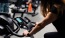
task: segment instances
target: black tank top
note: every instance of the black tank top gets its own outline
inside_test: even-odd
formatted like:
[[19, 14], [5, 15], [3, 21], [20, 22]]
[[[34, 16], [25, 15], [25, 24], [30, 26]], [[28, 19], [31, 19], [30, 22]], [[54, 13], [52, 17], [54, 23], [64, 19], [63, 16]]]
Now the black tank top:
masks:
[[53, 24], [56, 28], [59, 33], [63, 35], [64, 33], [65, 35], [65, 9], [63, 7], [63, 15], [61, 11], [60, 10], [59, 15], [57, 9], [57, 8], [53, 6], [51, 8], [51, 12], [58, 15], [58, 17], [53, 23], [52, 21]]

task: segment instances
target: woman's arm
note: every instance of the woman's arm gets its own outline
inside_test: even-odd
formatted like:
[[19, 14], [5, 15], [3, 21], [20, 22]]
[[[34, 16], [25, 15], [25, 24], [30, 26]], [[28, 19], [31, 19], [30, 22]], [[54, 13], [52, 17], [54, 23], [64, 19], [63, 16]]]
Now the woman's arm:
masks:
[[31, 35], [35, 34], [36, 33], [46, 26], [47, 24], [51, 23], [57, 19], [57, 15], [53, 13], [49, 12], [42, 22], [35, 26], [29, 33]]

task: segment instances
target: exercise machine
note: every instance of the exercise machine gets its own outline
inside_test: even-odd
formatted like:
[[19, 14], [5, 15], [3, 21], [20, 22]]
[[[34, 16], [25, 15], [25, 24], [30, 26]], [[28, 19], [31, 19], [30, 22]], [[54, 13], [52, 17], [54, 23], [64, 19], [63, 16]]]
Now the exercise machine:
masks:
[[[31, 30], [33, 27], [35, 27], [36, 24], [35, 22], [33, 22], [28, 18], [27, 17], [22, 18], [22, 17], [18, 17], [14, 19], [17, 21], [17, 22], [20, 25], [21, 28], [25, 28], [26, 27], [27, 30]], [[26, 26], [24, 27], [24, 26]]]
[[[16, 13], [21, 13], [21, 17], [23, 17], [23, 15], [24, 13], [29, 14], [33, 16], [35, 16], [38, 15], [38, 13], [35, 13], [36, 10], [39, 5], [39, 3], [40, 1], [36, 1], [31, 3], [32, 4], [32, 10], [33, 12], [31, 12], [30, 13], [28, 12], [28, 4], [26, 4], [27, 1], [24, 2], [23, 1], [22, 2], [18, 0], [14, 5], [16, 6], [14, 8], [12, 8], [12, 13], [14, 13], [14, 15], [13, 15], [13, 19]], [[24, 7], [21, 6], [21, 5], [24, 5]], [[20, 10], [20, 7], [22, 10]], [[23, 9], [24, 9], [24, 10]], [[23, 10], [23, 11], [22, 10]]]
[[[16, 0], [16, 2], [12, 3], [11, 2], [11, 6], [13, 4], [16, 6], [10, 9], [13, 9], [11, 11], [13, 14], [13, 18], [14, 18], [16, 13], [20, 13], [22, 18], [24, 16], [22, 15], [26, 12], [23, 12], [26, 10], [19, 10], [23, 8], [23, 9], [27, 7], [25, 6], [27, 5], [25, 5], [27, 1], [25, 0]], [[23, 5], [26, 7], [24, 7], [20, 6]]]
[[[18, 37], [24, 37], [23, 33], [22, 35], [20, 35], [17, 33], [20, 29], [20, 27], [16, 21], [17, 20], [15, 20], [10, 17], [11, 15], [7, 13], [0, 13], [0, 35], [5, 35], [4, 38], [10, 38], [10, 36], [14, 35]], [[14, 23], [17, 27], [15, 30], [14, 27]]]

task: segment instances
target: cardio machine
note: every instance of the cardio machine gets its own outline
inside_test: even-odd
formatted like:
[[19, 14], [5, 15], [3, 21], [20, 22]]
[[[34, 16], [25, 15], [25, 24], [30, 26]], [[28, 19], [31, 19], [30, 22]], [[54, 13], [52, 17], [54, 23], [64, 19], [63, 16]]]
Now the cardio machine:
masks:
[[[22, 27], [26, 25], [21, 25], [24, 24], [28, 25], [28, 23], [30, 27], [35, 27], [34, 26], [29, 24], [35, 24], [35, 22], [31, 22], [31, 20], [26, 17], [23, 17], [23, 15], [26, 11], [25, 9], [23, 12], [22, 11], [22, 9], [20, 12], [19, 8], [21, 7], [22, 1], [23, 0], [17, 0], [17, 2], [15, 4], [16, 7], [12, 8], [12, 13], [14, 13], [13, 17], [14, 19], [14, 21], [15, 19], [21, 28], [24, 28]], [[14, 18], [15, 14], [15, 13], [23, 13], [21, 15], [21, 17], [18, 17]], [[34, 3], [31, 4], [34, 4], [39, 5], [38, 2], [38, 1]], [[34, 16], [36, 15], [32, 13], [28, 13], [26, 14], [30, 14]], [[22, 4], [26, 4], [27, 1], [23, 1], [24, 3]], [[36, 9], [38, 7], [36, 6], [32, 6]], [[29, 11], [27, 11], [27, 12], [28, 12]], [[35, 12], [34, 11], [34, 13], [35, 13]], [[26, 23], [24, 23], [24, 22], [25, 22]], [[26, 27], [27, 27], [27, 26], [26, 26]], [[29, 27], [28, 27], [28, 28], [29, 28]]]
[[[19, 33], [18, 32], [20, 29], [20, 27], [16, 21], [17, 20], [12, 19], [10, 16], [10, 14], [6, 13], [0, 13], [0, 34], [1, 36], [4, 35], [4, 38], [10, 38], [10, 36], [14, 35], [18, 37], [24, 37], [23, 33], [22, 35], [17, 34]], [[15, 30], [14, 27], [14, 23], [17, 27]], [[29, 28], [28, 30], [30, 30]], [[23, 25], [24, 25], [24, 24], [23, 23]]]
[[[16, 21], [16, 19], [15, 21], [12, 17], [11, 19], [11, 15], [9, 13], [1, 12], [0, 13], [0, 35], [3, 36], [4, 34], [4, 38], [10, 38], [10, 36], [14, 35], [19, 37], [23, 37], [25, 35], [21, 34], [23, 35], [20, 35], [17, 33], [20, 29], [20, 27]], [[15, 29], [14, 30], [14, 25], [18, 27]]]
[[[35, 13], [36, 10], [39, 5], [39, 2], [41, 1], [37, 1], [30, 3], [32, 4], [32, 8], [33, 12], [29, 13], [28, 10], [28, 5], [26, 3], [27, 1], [22, 2], [24, 1], [20, 1], [18, 0], [14, 5], [16, 6], [12, 8], [12, 13], [14, 13], [13, 18], [15, 17], [15, 13], [21, 13], [21, 16], [22, 18], [24, 13], [29, 14], [33, 16], [39, 15], [37, 14], [39, 13]], [[21, 11], [23, 10], [19, 10], [20, 8], [25, 9], [25, 10]], [[24, 7], [20, 6], [23, 5], [24, 5]]]
[[26, 29], [31, 30], [34, 26], [35, 28], [36, 23], [31, 21], [30, 19], [26, 17], [22, 18], [23, 17], [19, 17], [15, 18], [15, 19], [19, 25], [21, 27], [19, 28], [24, 28], [25, 25]]

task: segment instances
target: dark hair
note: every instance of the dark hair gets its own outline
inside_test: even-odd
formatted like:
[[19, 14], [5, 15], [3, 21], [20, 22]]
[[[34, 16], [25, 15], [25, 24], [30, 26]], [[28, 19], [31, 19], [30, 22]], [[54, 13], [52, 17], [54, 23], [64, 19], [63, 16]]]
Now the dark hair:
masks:
[[41, 0], [41, 5], [43, 12], [46, 12], [46, 9], [49, 5], [51, 9], [51, 5], [52, 6], [55, 4], [61, 4], [62, 6], [63, 2], [62, 4], [62, 0]]

